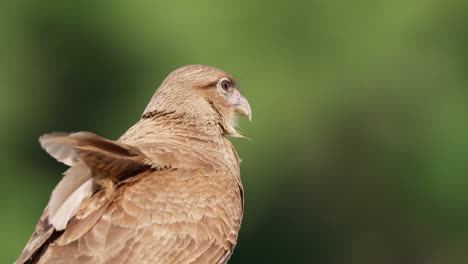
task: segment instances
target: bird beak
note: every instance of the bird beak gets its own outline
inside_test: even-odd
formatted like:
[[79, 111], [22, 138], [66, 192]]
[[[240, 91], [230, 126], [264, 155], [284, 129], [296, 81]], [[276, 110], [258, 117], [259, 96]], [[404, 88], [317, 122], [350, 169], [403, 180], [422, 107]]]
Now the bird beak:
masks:
[[252, 114], [250, 105], [246, 98], [241, 95], [240, 98], [239, 102], [236, 106], [235, 108], [238, 113], [242, 115], [247, 116], [250, 122], [252, 119]]
[[241, 115], [247, 116], [250, 122], [252, 118], [252, 114], [250, 105], [246, 98], [240, 94], [236, 89], [232, 94], [229, 99], [229, 103], [233, 106], [234, 106], [235, 112], [236, 112]]

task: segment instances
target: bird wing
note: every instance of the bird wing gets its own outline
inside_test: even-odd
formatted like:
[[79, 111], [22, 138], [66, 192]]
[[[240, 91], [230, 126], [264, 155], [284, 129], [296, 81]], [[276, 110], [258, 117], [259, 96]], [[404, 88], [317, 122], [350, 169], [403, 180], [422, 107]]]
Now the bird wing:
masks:
[[132, 172], [132, 170], [140, 168], [142, 163], [148, 165], [149, 159], [137, 148], [100, 137], [92, 133], [86, 132], [71, 133], [73, 134], [57, 133], [46, 134], [39, 139], [41, 145], [48, 153], [59, 161], [69, 166], [74, 166], [81, 161], [88, 166], [95, 175], [100, 174], [109, 175], [113, 177], [119, 177], [126, 173]]
[[45, 135], [40, 138], [41, 146], [54, 158], [70, 167], [64, 174], [64, 176], [53, 191], [49, 202], [40, 219], [32, 236], [20, 256], [15, 263], [26, 263], [33, 260], [39, 253], [58, 237], [76, 214], [86, 208], [86, 214], [80, 216], [81, 221], [77, 228], [70, 228], [70, 237], [78, 237], [89, 229], [97, 220], [108, 204], [110, 192], [106, 191], [106, 188], [112, 188], [113, 182], [127, 178], [140, 172], [152, 168], [153, 164], [151, 164], [145, 154], [136, 148], [131, 146], [105, 139], [94, 134], [86, 132], [80, 132], [71, 134], [61, 133], [54, 133]]

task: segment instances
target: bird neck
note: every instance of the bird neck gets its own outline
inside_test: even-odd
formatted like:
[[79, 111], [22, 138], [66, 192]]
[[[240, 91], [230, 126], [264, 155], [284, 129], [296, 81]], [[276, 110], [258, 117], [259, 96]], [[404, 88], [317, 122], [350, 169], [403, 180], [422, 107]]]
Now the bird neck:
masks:
[[[206, 160], [202, 159], [196, 164], [186, 162], [187, 157], [186, 153], [191, 153], [199, 157], [209, 157], [209, 162], [219, 161], [219, 164], [224, 164], [240, 183], [238, 170], [239, 164], [239, 159], [231, 143], [226, 137], [220, 125], [208, 119], [204, 122], [194, 122], [190, 117], [190, 119], [172, 114], [154, 113], [141, 119], [116, 141], [137, 147], [149, 157], [161, 164], [173, 167], [207, 167]], [[176, 156], [172, 153], [180, 153]]]
[[157, 143], [166, 142], [174, 139], [183, 141], [194, 140], [201, 142], [220, 142], [223, 138], [223, 130], [217, 121], [207, 116], [195, 118], [187, 114], [180, 114], [173, 112], [152, 111], [144, 114], [141, 119], [124, 134], [119, 140], [128, 144], [137, 145], [141, 141], [147, 144], [151, 142]]

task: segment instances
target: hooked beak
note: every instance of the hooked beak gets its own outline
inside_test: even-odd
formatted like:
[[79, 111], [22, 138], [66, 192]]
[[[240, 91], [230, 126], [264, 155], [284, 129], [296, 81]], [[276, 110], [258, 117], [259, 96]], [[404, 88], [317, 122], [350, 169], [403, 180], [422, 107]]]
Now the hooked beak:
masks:
[[246, 98], [240, 94], [236, 89], [229, 100], [229, 102], [233, 107], [234, 105], [235, 110], [238, 114], [243, 115], [248, 117], [248, 118], [250, 122], [252, 118], [252, 114], [250, 105]]

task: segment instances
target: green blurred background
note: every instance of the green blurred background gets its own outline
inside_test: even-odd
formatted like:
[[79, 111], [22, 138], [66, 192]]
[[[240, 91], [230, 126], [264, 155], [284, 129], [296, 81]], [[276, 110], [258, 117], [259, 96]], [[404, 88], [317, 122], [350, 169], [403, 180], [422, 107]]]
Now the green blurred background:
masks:
[[468, 263], [468, 2], [435, 0], [341, 1], [202, 1], [159, 3], [155, 1], [0, 1], [0, 207], [0, 263], [11, 263], [19, 254], [31, 234], [52, 190], [65, 168], [47, 155], [36, 142], [39, 135], [52, 131], [91, 131], [105, 137], [116, 139], [138, 119], [154, 90], [170, 71], [185, 64], [206, 64], [219, 67], [236, 76], [253, 109], [253, 123], [241, 122], [242, 131], [253, 141], [232, 139], [242, 159], [242, 175], [246, 196], [246, 210], [238, 245], [230, 263], [427, 263], [432, 264]]

